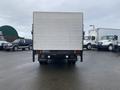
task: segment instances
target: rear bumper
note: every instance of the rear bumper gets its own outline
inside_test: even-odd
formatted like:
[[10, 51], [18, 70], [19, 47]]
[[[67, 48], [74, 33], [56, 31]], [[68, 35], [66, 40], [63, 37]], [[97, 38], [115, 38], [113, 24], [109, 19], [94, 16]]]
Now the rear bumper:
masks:
[[[76, 57], [76, 55], [70, 54], [72, 55], [68, 54], [70, 55], [64, 54], [58, 54], [54, 55], [53, 54], [49, 55], [45, 55], [45, 58], [50, 59], [75, 59]], [[41, 54], [41, 56], [42, 56], [42, 55]]]
[[41, 54], [54, 55], [67, 55], [76, 54], [74, 55], [78, 54], [81, 54], [81, 51], [83, 50], [32, 50], [35, 51], [36, 54]]
[[6, 50], [12, 50], [14, 48], [9, 46], [7, 46], [2, 47]]
[[81, 56], [81, 63], [83, 60], [83, 56], [82, 58], [83, 54], [83, 51], [81, 50], [76, 50], [78, 51], [72, 50], [42, 50], [44, 51], [37, 50], [33, 50], [33, 63], [35, 60], [35, 55], [38, 55], [38, 60], [39, 58], [42, 59], [57, 59], [55, 58], [60, 59], [75, 59], [78, 57], [76, 56]]

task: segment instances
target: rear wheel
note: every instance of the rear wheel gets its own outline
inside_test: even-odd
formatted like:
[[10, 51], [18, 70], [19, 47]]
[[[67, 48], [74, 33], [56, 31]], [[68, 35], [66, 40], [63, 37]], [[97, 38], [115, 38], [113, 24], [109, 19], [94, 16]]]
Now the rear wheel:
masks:
[[26, 48], [22, 48], [23, 52], [25, 49]]
[[75, 65], [76, 61], [69, 61], [68, 59], [68, 65]]
[[42, 55], [38, 54], [38, 60], [40, 65], [44, 65], [48, 64], [48, 61], [45, 57], [45, 55]]
[[39, 64], [42, 65], [47, 65], [48, 64], [47, 60], [45, 61], [40, 61], [39, 59]]
[[75, 65], [75, 64], [77, 60], [77, 56], [73, 56], [75, 57], [72, 59], [68, 59], [67, 63], [70, 65]]
[[76, 61], [68, 61], [68, 64], [75, 64]]

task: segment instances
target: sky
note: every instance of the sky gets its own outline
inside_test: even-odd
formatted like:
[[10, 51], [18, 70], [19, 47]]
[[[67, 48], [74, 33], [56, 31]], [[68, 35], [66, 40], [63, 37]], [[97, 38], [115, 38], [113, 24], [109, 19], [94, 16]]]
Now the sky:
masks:
[[69, 12], [76, 11], [83, 12], [84, 16], [84, 30], [86, 31], [93, 28], [88, 25], [95, 25], [96, 28], [115, 28], [120, 29], [120, 0], [1, 0], [0, 3], [0, 26], [5, 25], [10, 25], [15, 28], [18, 32], [19, 36], [21, 36], [27, 38], [31, 38], [32, 23], [33, 17], [33, 11], [52, 11], [53, 12], [58, 11], [56, 12], [71, 11]]

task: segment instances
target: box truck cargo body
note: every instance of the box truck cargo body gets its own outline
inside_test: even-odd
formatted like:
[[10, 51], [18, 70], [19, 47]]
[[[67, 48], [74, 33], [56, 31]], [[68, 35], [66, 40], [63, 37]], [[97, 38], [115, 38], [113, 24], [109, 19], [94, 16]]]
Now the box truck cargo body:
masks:
[[82, 60], [83, 41], [83, 14], [79, 12], [34, 12], [33, 15], [33, 61], [35, 61], [35, 55], [38, 55], [38, 62], [39, 60], [40, 64], [47, 63], [50, 59], [54, 59], [56, 58], [60, 59], [65, 59], [70, 63], [75, 63], [77, 59], [77, 56], [81, 56], [81, 62]]
[[120, 44], [120, 29], [105, 28], [97, 28], [94, 30], [90, 30], [88, 36], [89, 34], [89, 37], [95, 37], [93, 39], [91, 38], [90, 39], [86, 41], [85, 39], [84, 41], [86, 46], [91, 45], [92, 48], [92, 45], [96, 45], [94, 46], [99, 50], [103, 48], [103, 49], [107, 49], [111, 51], [114, 50], [118, 49], [118, 48]]

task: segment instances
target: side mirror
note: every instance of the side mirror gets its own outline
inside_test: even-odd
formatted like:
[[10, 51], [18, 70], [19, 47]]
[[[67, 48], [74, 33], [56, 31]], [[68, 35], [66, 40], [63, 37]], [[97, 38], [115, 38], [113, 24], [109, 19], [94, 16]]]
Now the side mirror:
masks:
[[32, 36], [33, 35], [33, 31], [31, 31]]
[[114, 38], [114, 40], [118, 40], [118, 36], [115, 35]]
[[95, 40], [95, 36], [92, 36], [92, 40]]

